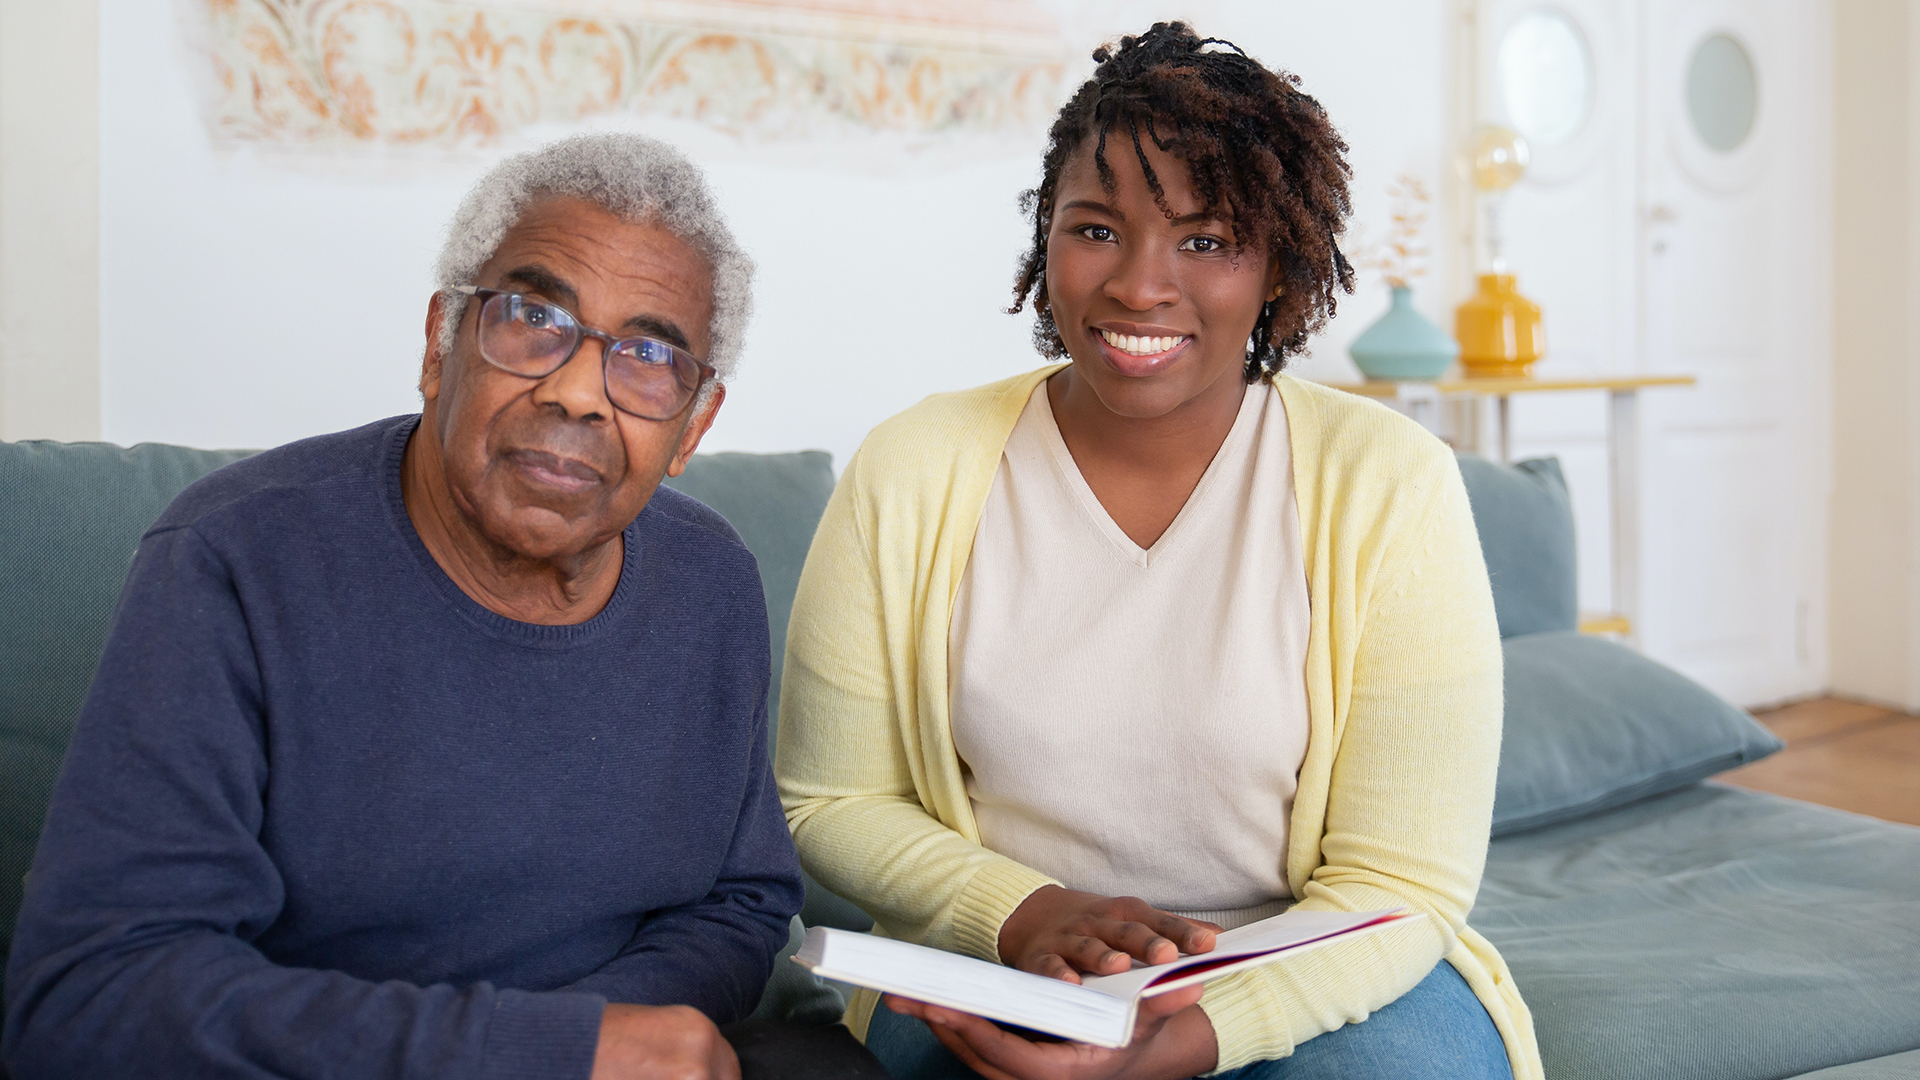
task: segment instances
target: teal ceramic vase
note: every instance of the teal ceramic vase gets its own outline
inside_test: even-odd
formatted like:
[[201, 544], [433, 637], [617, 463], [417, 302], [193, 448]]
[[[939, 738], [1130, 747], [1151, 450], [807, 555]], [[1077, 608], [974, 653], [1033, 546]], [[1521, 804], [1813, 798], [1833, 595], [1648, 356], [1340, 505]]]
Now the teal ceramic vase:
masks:
[[1432, 380], [1444, 374], [1457, 358], [1460, 347], [1455, 340], [1426, 318], [1413, 306], [1411, 287], [1396, 284], [1392, 289], [1391, 305], [1387, 313], [1359, 336], [1349, 347], [1350, 355], [1365, 376], [1372, 379], [1405, 380]]

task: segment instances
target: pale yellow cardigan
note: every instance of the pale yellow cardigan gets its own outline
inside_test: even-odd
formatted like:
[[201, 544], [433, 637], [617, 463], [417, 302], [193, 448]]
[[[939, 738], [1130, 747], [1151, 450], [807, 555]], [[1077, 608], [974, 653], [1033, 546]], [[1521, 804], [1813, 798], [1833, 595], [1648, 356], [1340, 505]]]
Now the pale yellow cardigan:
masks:
[[[1530, 1014], [1495, 948], [1466, 924], [1487, 853], [1502, 714], [1501, 652], [1487, 574], [1458, 468], [1446, 447], [1412, 422], [1374, 403], [1284, 375], [1273, 382], [1287, 411], [1311, 607], [1307, 671], [1310, 735], [1295, 799], [1285, 871], [1300, 908], [1347, 911], [1407, 907], [1428, 917], [1290, 961], [1215, 981], [1201, 1002], [1218, 1036], [1220, 1070], [1290, 1054], [1299, 1042], [1363, 1019], [1412, 988], [1444, 957], [1458, 969], [1496, 1022], [1518, 1080], [1542, 1077]], [[879, 426], [848, 464], [823, 516], [800, 580], [787, 640], [776, 763], [782, 799], [803, 863], [821, 883], [869, 911], [884, 934], [996, 961], [999, 928], [1021, 900], [1053, 879], [981, 846], [950, 729], [947, 654], [951, 610], [1001, 452], [1020, 412], [1048, 368], [970, 391], [935, 396]], [[863, 992], [849, 1010], [849, 1024], [862, 1038], [876, 998]]]

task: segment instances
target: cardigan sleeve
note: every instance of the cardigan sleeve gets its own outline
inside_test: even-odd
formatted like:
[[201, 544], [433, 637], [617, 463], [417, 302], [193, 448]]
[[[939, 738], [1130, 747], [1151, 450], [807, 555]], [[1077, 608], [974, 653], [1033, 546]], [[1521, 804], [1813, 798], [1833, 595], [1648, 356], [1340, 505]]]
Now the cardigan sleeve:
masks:
[[1299, 909], [1352, 911], [1404, 907], [1426, 916], [1364, 938], [1211, 983], [1201, 1003], [1219, 1039], [1218, 1070], [1289, 1055], [1299, 1042], [1363, 1019], [1408, 991], [1458, 944], [1486, 859], [1502, 720], [1502, 657], [1488, 579], [1463, 483], [1450, 453], [1426, 454], [1425, 466], [1404, 480], [1426, 489], [1425, 505], [1381, 512], [1377, 535], [1336, 546], [1335, 588], [1367, 591], [1340, 604], [1355, 617], [1350, 650], [1335, 649], [1334, 754], [1319, 865], [1299, 895]]
[[873, 519], [883, 514], [912, 516], [911, 506], [882, 504], [893, 491], [869, 492], [865, 450], [851, 461], [821, 520], [800, 579], [789, 627], [775, 762], [782, 800], [803, 864], [822, 884], [864, 909], [888, 936], [997, 961], [999, 927], [1023, 899], [1053, 879], [987, 849], [937, 819], [920, 798], [928, 768], [919, 739], [921, 678], [915, 645], [928, 598], [921, 552], [881, 550], [872, 542]]

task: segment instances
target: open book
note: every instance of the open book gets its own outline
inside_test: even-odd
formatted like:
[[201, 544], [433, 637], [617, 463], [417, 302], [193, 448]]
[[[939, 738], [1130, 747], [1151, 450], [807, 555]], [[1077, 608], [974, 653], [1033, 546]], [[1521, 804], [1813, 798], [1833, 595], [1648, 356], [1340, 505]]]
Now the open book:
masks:
[[1078, 985], [957, 954], [867, 934], [821, 927], [809, 928], [794, 960], [818, 975], [1099, 1046], [1119, 1049], [1130, 1042], [1139, 1000], [1370, 933], [1417, 915], [1400, 909], [1350, 913], [1294, 910], [1218, 934], [1214, 950], [1151, 966], [1135, 961], [1133, 970], [1107, 976], [1084, 976]]

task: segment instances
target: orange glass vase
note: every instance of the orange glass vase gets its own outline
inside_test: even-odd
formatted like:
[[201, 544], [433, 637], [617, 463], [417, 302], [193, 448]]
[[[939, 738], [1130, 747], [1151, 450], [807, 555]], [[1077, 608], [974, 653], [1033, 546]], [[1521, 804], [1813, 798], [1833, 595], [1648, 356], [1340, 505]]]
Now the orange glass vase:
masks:
[[1461, 346], [1460, 361], [1469, 377], [1524, 376], [1544, 352], [1544, 335], [1540, 305], [1517, 293], [1515, 274], [1480, 274], [1476, 293], [1458, 307], [1456, 314], [1456, 337]]

